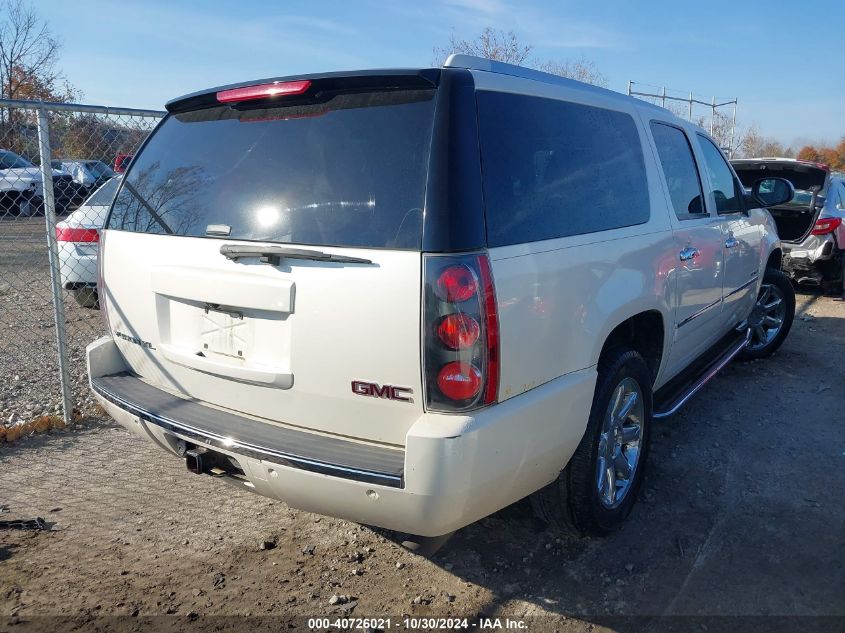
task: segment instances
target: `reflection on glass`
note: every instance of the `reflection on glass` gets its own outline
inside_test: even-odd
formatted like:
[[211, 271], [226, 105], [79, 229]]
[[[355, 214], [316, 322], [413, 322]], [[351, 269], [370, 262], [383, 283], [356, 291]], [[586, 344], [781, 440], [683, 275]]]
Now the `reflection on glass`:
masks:
[[275, 225], [279, 220], [281, 213], [278, 207], [269, 205], [258, 208], [255, 213], [256, 221], [262, 228], [266, 228]]

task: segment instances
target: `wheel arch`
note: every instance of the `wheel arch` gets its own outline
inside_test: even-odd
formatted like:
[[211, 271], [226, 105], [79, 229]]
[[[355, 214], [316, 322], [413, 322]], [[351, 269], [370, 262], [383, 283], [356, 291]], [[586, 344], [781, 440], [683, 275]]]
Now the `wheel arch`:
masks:
[[661, 368], [668, 352], [667, 320], [659, 309], [648, 309], [631, 315], [618, 322], [604, 337], [602, 346], [597, 355], [597, 364], [601, 362], [607, 351], [615, 347], [623, 345], [630, 347], [642, 355], [650, 371], [653, 385], [660, 373]]
[[777, 270], [782, 270], [783, 259], [783, 255], [782, 250], [778, 245], [770, 253], [767, 260], [766, 264], [766, 268], [773, 268]]

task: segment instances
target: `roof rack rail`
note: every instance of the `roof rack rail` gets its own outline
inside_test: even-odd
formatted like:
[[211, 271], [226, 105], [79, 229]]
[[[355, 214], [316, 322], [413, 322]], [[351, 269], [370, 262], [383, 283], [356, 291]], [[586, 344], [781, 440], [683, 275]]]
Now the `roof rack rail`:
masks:
[[449, 56], [443, 64], [443, 68], [458, 68], [488, 72], [538, 81], [545, 83], [563, 85], [596, 92], [622, 100], [629, 100], [634, 99], [640, 107], [652, 108], [656, 110], [665, 111], [661, 107], [609, 89], [543, 71], [507, 63], [469, 55], [456, 53]]
[[548, 82], [574, 83], [583, 83], [557, 75], [517, 65], [469, 55], [456, 53], [449, 56], [444, 63], [443, 67], [469, 69], [489, 72]]

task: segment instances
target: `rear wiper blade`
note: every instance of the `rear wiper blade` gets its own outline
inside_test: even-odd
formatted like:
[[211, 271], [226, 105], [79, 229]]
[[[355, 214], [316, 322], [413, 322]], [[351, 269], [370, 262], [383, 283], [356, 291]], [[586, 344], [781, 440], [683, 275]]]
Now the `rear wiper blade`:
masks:
[[372, 264], [372, 260], [328, 253], [316, 250], [291, 248], [276, 246], [244, 245], [223, 244], [220, 249], [220, 253], [230, 260], [237, 261], [244, 258], [258, 257], [261, 262], [278, 265], [282, 259], [291, 259], [310, 260], [343, 263]]

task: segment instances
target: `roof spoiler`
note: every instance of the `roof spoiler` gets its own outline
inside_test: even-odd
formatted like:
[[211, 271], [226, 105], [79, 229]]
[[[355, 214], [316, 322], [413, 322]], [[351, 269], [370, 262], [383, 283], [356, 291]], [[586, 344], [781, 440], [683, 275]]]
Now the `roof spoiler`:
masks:
[[221, 93], [228, 93], [256, 86], [278, 83], [308, 82], [307, 90], [292, 96], [271, 96], [258, 100], [250, 100], [254, 103], [267, 104], [284, 97], [286, 103], [296, 104], [311, 103], [325, 99], [339, 92], [402, 89], [423, 89], [437, 87], [441, 69], [411, 69], [377, 70], [313, 74], [257, 80], [217, 87], [193, 93], [171, 100], [165, 105], [168, 113], [177, 113], [220, 105], [217, 95]]

